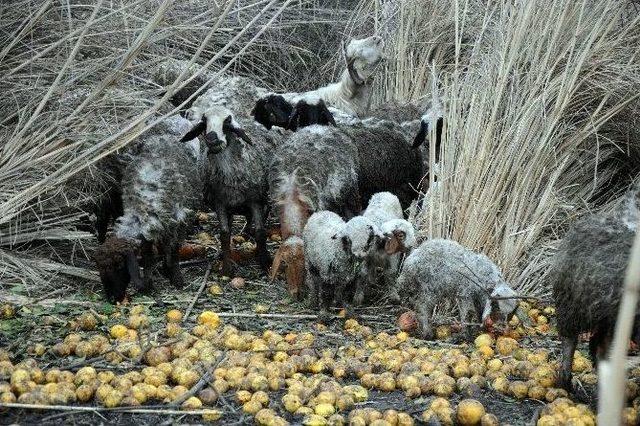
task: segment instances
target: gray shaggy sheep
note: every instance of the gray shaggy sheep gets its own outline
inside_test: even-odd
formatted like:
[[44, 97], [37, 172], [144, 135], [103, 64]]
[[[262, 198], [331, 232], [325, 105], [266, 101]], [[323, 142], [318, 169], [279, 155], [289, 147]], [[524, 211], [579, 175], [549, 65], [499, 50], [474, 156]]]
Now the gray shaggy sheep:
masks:
[[[433, 339], [433, 331], [430, 320], [434, 307], [441, 301], [448, 300], [457, 302], [462, 322], [473, 321], [485, 321], [489, 316], [494, 317], [498, 315], [508, 317], [516, 310], [517, 304], [515, 299], [492, 300], [492, 297], [507, 297], [516, 295], [504, 280], [497, 266], [486, 256], [472, 251], [451, 240], [433, 239], [424, 242], [406, 258], [397, 283], [397, 289], [401, 303], [410, 307], [416, 312], [422, 336], [427, 339]], [[468, 317], [471, 313], [475, 314], [473, 318]]]
[[301, 290], [304, 278], [304, 259], [302, 233], [309, 216], [315, 211], [330, 210], [348, 217], [355, 216], [361, 209], [358, 187], [358, 161], [357, 148], [343, 133], [332, 127], [314, 125], [305, 128], [291, 135], [273, 154], [273, 160], [270, 166], [269, 179], [271, 198], [277, 207], [283, 243], [276, 254], [273, 264], [271, 278], [274, 279], [282, 265], [286, 265], [285, 275], [289, 292], [293, 297], [302, 297]]
[[236, 119], [229, 109], [201, 97], [206, 108], [194, 104], [188, 113], [197, 123], [183, 139], [187, 140], [202, 135], [208, 149], [208, 160], [210, 173], [207, 185], [207, 202], [212, 205], [220, 223], [221, 232], [220, 236], [223, 254], [223, 274], [230, 275], [232, 270], [231, 249], [230, 243], [231, 237], [232, 215], [239, 214], [247, 216], [254, 225], [259, 264], [266, 270], [271, 263], [266, 244], [267, 239], [264, 220], [268, 212], [268, 178], [269, 164], [281, 136], [279, 132], [267, 130], [251, 119], [241, 115]]
[[327, 319], [329, 306], [334, 299], [345, 308], [348, 316], [353, 316], [351, 305], [346, 299], [345, 291], [354, 285], [361, 263], [376, 246], [380, 236], [371, 220], [362, 216], [357, 216], [346, 222], [335, 213], [328, 211], [321, 211], [313, 214], [307, 222], [303, 232], [305, 267], [305, 282], [310, 298], [311, 305], [315, 307], [320, 300], [320, 317], [322, 322]]
[[[124, 298], [127, 286], [131, 280], [138, 289], [149, 289], [152, 284], [150, 274], [153, 263], [153, 244], [162, 249], [164, 257], [164, 272], [172, 284], [178, 287], [183, 285], [178, 259], [178, 247], [191, 227], [192, 211], [202, 203], [206, 170], [204, 156], [197, 141], [180, 145], [176, 140], [188, 129], [189, 121], [177, 116], [168, 119], [146, 133], [128, 155], [127, 164], [123, 172], [122, 189], [124, 212], [117, 220], [114, 229], [114, 235], [98, 248], [94, 255], [107, 298], [112, 302], [120, 301]], [[137, 261], [137, 252], [141, 250], [144, 279], [140, 277]]]
[[[563, 353], [558, 384], [569, 391], [571, 387], [571, 374], [573, 358], [579, 334], [585, 332], [592, 332], [589, 344], [590, 353], [594, 361], [605, 356], [614, 331], [625, 273], [639, 218], [640, 192], [625, 198], [623, 203], [614, 211], [610, 213], [590, 215], [576, 222], [568, 232], [561, 243], [550, 275], [557, 312], [558, 332], [562, 341]], [[636, 330], [639, 321], [636, 316]]]
[[393, 289], [399, 268], [402, 253], [408, 253], [416, 246], [415, 232], [412, 225], [404, 219], [403, 211], [399, 199], [394, 195], [387, 192], [373, 194], [362, 216], [372, 221], [381, 236], [377, 245], [366, 257], [358, 279], [353, 302], [357, 306], [362, 304], [365, 298], [365, 291], [375, 288], [378, 281], [377, 269], [381, 269], [384, 283], [383, 292], [387, 292]]

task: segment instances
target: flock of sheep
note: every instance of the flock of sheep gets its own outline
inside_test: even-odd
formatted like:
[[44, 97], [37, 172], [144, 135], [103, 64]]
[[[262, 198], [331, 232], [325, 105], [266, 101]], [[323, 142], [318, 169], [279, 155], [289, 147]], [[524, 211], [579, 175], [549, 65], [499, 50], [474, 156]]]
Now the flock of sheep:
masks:
[[[435, 305], [447, 299], [457, 302], [461, 321], [484, 322], [510, 317], [516, 309], [518, 297], [491, 260], [451, 240], [433, 239], [418, 244], [412, 224], [405, 219], [404, 211], [425, 187], [423, 180], [429, 166], [427, 135], [433, 133], [438, 154], [444, 116], [436, 104], [424, 112], [414, 105], [388, 105], [372, 110], [368, 106], [375, 71], [383, 58], [384, 42], [376, 36], [352, 41], [344, 47], [345, 69], [339, 81], [310, 92], [274, 94], [241, 77], [221, 77], [192, 102], [184, 116], [171, 116], [141, 136], [131, 147], [107, 160], [103, 166], [115, 183], [97, 201], [95, 208], [99, 246], [94, 255], [106, 295], [111, 302], [121, 301], [130, 282], [138, 290], [150, 289], [155, 250], [162, 255], [162, 272], [176, 288], [183, 285], [178, 256], [179, 245], [192, 229], [195, 210], [214, 210], [219, 221], [224, 273], [231, 274], [231, 216], [244, 214], [253, 226], [259, 265], [275, 279], [282, 269], [290, 296], [301, 299], [305, 294], [312, 306], [319, 306], [322, 320], [334, 301], [352, 314], [352, 306], [371, 301], [376, 290], [416, 311], [421, 337], [432, 338], [431, 316]], [[562, 386], [570, 387], [571, 364], [579, 332], [594, 331], [590, 346], [593, 356], [604, 354], [613, 330], [626, 264], [638, 217], [640, 194], [636, 189], [616, 211], [583, 219], [574, 226], [561, 246], [551, 277], [558, 314], [558, 328], [564, 347], [560, 378]], [[277, 213], [283, 241], [272, 261], [267, 250], [265, 221], [272, 207]], [[111, 235], [106, 238], [109, 220], [116, 219]], [[177, 93], [179, 103], [185, 94]]]

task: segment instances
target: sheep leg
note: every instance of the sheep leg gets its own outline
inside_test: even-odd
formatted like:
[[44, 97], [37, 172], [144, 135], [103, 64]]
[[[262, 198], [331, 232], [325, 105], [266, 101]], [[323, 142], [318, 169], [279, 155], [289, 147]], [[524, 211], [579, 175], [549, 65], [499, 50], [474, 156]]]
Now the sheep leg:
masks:
[[257, 248], [257, 260], [262, 269], [268, 272], [269, 268], [271, 264], [271, 260], [267, 248], [267, 239], [266, 230], [264, 226], [263, 206], [259, 204], [252, 204], [250, 208], [251, 208], [252, 221], [255, 228], [255, 237]]
[[610, 341], [610, 328], [608, 324], [604, 323], [599, 323], [601, 324], [597, 325], [590, 338], [589, 343], [589, 352], [594, 365], [597, 365], [598, 361], [605, 358], [607, 354], [608, 348]]
[[375, 264], [368, 259], [367, 259], [361, 269], [356, 279], [356, 286], [353, 301], [354, 306], [360, 306], [363, 304], [365, 297], [365, 289], [368, 284], [374, 282], [375, 278]]
[[344, 281], [345, 280], [340, 280], [339, 284], [334, 287], [335, 289], [336, 300], [338, 301], [339, 305], [345, 309], [346, 317], [349, 318], [355, 318], [356, 316], [352, 305], [347, 300], [345, 293], [348, 282]]
[[319, 315], [319, 321], [322, 323], [327, 323], [330, 317], [329, 311], [332, 300], [333, 300], [334, 292], [332, 291], [335, 287], [328, 283], [321, 280], [319, 287], [320, 310]]
[[426, 340], [433, 340], [434, 336], [433, 328], [430, 323], [431, 314], [434, 306], [430, 303], [424, 303], [418, 305], [415, 307], [416, 315], [419, 325], [419, 331], [422, 338]]
[[233, 272], [231, 253], [231, 215], [228, 214], [224, 206], [217, 206], [216, 211], [221, 229], [220, 234], [220, 239], [223, 258], [222, 273], [227, 276], [231, 276]]
[[310, 268], [306, 267], [306, 271], [304, 279], [306, 290], [309, 297], [308, 302], [310, 308], [318, 308], [318, 292], [319, 288], [316, 284], [316, 275]]
[[572, 367], [574, 355], [577, 343], [577, 335], [572, 337], [561, 336], [562, 340], [562, 359], [558, 381], [558, 386], [563, 388], [568, 391], [571, 391], [572, 387]]
[[174, 242], [166, 245], [165, 248], [165, 262], [168, 274], [168, 278], [170, 282], [174, 287], [179, 288], [184, 288], [184, 281], [181, 272], [179, 262], [179, 256], [178, 252], [179, 248], [179, 243]]
[[143, 240], [141, 249], [143, 276], [142, 286], [137, 288], [140, 291], [150, 291], [153, 287], [153, 283], [151, 277], [151, 272], [153, 265], [154, 261], [153, 250], [153, 242], [147, 240]]
[[110, 219], [110, 213], [103, 208], [101, 208], [96, 211], [96, 222], [95, 226], [96, 230], [98, 243], [100, 244], [105, 243], [108, 226]]

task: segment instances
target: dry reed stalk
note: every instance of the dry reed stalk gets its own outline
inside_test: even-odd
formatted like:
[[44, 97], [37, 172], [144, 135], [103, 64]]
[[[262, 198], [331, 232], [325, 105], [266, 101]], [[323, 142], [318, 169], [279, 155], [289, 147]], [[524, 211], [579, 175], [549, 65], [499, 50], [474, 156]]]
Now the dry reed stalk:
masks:
[[[638, 15], [628, 16], [625, 1], [582, 2], [535, 0], [513, 2], [501, 1], [482, 6], [473, 1], [439, 2], [397, 2], [399, 14], [391, 27], [390, 61], [381, 76], [382, 84], [377, 99], [417, 100], [422, 93], [438, 91], [446, 111], [438, 191], [425, 199], [426, 208], [414, 218], [422, 238], [435, 237], [452, 238], [469, 247], [483, 252], [499, 264], [510, 282], [523, 294], [545, 295], [548, 291], [544, 276], [557, 239], [571, 222], [585, 210], [609, 207], [607, 201], [615, 198], [640, 171], [637, 164], [620, 180], [621, 172], [640, 151], [640, 128], [629, 117], [637, 112], [640, 83], [640, 39]], [[429, 37], [420, 41], [408, 28], [416, 24], [415, 31]], [[437, 73], [437, 89], [430, 89], [434, 78]], [[427, 17], [437, 15], [441, 18], [435, 22]], [[420, 22], [421, 9], [427, 18]], [[428, 72], [432, 62], [436, 72]]]

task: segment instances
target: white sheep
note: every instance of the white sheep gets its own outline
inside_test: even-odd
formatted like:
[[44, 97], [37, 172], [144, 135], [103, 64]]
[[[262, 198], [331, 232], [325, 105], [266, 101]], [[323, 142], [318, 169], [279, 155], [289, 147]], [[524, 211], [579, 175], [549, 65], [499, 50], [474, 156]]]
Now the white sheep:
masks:
[[412, 225], [404, 218], [402, 208], [398, 197], [388, 192], [380, 192], [372, 196], [366, 209], [362, 215], [372, 221], [378, 228], [382, 238], [376, 248], [370, 251], [365, 260], [358, 279], [353, 303], [358, 306], [364, 301], [366, 289], [377, 284], [377, 268], [381, 268], [384, 282], [384, 291], [393, 291], [396, 277], [398, 272], [402, 254], [411, 251], [416, 245], [415, 232]]
[[327, 106], [336, 108], [348, 114], [356, 116], [364, 116], [369, 108], [370, 97], [374, 74], [383, 57], [384, 41], [376, 35], [362, 39], [351, 40], [347, 46], [343, 47], [346, 66], [339, 81], [314, 90], [301, 93], [268, 94], [257, 102], [253, 111], [255, 119], [266, 127], [276, 126], [288, 128], [292, 117], [295, 119], [297, 114], [294, 109], [299, 103], [304, 109], [307, 117], [302, 120], [304, 125], [317, 124], [332, 124], [325, 111]]
[[[423, 337], [429, 339], [434, 336], [430, 320], [434, 307], [439, 303], [446, 300], [457, 302], [460, 314], [460, 319], [463, 323], [472, 320], [484, 323], [489, 317], [509, 317], [517, 307], [517, 300], [503, 298], [517, 296], [503, 278], [497, 266], [486, 256], [472, 251], [451, 240], [433, 239], [424, 242], [406, 258], [397, 282], [397, 289], [402, 303], [412, 308], [416, 313]], [[475, 318], [468, 317], [471, 312], [475, 313]]]
[[358, 273], [361, 262], [376, 245], [380, 237], [377, 233], [375, 225], [369, 219], [362, 216], [357, 216], [346, 222], [335, 213], [328, 211], [320, 211], [310, 216], [303, 233], [306, 272], [305, 279], [312, 306], [316, 305], [320, 300], [321, 320], [326, 320], [329, 307], [334, 298], [347, 310], [348, 315], [352, 315], [350, 304], [346, 300], [345, 290], [353, 285]]

